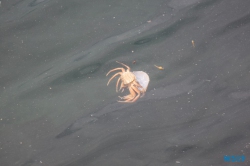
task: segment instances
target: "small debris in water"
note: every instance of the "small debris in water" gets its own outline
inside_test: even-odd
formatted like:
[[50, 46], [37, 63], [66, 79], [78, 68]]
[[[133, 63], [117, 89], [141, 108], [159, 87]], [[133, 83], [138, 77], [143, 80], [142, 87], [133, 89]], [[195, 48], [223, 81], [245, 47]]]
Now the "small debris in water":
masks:
[[160, 70], [164, 70], [165, 69], [161, 66], [153, 65]]

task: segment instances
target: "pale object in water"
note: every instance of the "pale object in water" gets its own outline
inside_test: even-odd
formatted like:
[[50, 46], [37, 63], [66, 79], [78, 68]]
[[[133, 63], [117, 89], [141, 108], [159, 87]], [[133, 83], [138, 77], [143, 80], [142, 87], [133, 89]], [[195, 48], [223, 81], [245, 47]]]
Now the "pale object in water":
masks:
[[[118, 72], [112, 76], [109, 80], [107, 84], [108, 85], [112, 79], [113, 79], [117, 76], [119, 76], [119, 77], [116, 84], [116, 90], [118, 93], [118, 87], [123, 93], [124, 88], [126, 88], [129, 90], [129, 94], [125, 96], [122, 97], [118, 96], [121, 100], [117, 102], [124, 102], [129, 103], [134, 102], [140, 97], [144, 96], [145, 93], [147, 89], [149, 81], [149, 77], [145, 72], [139, 71], [130, 72], [130, 67], [120, 62], [116, 61], [118, 63], [125, 67], [125, 69], [122, 67], [112, 69], [105, 75], [108, 76], [109, 74], [110, 73], [118, 70], [121, 72]], [[120, 84], [120, 89], [119, 87]]]
[[[143, 88], [143, 91], [147, 92], [146, 91], [150, 80], [148, 74], [142, 71], [133, 71], [133, 73], [136, 77], [136, 79], [138, 82]], [[141, 88], [137, 88], [140, 90], [142, 90]]]

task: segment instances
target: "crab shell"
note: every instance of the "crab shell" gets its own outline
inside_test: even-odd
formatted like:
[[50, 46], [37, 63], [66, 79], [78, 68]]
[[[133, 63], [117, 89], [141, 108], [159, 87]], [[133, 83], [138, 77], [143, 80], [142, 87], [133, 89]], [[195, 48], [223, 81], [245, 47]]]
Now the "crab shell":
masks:
[[136, 76], [130, 72], [124, 72], [121, 77], [122, 81], [124, 84], [125, 85], [127, 85], [132, 82], [136, 79]]
[[138, 88], [138, 89], [142, 91], [144, 90], [146, 92], [148, 85], [150, 80], [148, 74], [142, 71], [133, 71], [134, 76], [135, 74], [136, 79], [138, 82], [143, 88], [144, 89]]

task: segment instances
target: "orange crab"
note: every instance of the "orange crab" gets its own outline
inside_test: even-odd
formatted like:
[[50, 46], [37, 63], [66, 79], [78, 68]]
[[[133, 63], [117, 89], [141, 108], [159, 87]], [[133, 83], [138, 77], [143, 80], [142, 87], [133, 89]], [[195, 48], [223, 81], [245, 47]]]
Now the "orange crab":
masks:
[[142, 95], [144, 95], [145, 91], [145, 89], [140, 85], [136, 79], [136, 76], [130, 71], [130, 67], [120, 62], [116, 61], [118, 63], [126, 67], [127, 68], [125, 71], [125, 69], [121, 67], [122, 68], [116, 68], [109, 71], [106, 75], [107, 77], [109, 73], [110, 73], [117, 70], [121, 70], [121, 72], [119, 72], [113, 75], [109, 80], [107, 84], [108, 86], [110, 82], [110, 81], [117, 76], [120, 75], [120, 76], [117, 81], [116, 86], [116, 92], [118, 92], [119, 81], [120, 82], [121, 80], [121, 84], [119, 90], [123, 90], [122, 91], [127, 87], [130, 93], [131, 94], [121, 97], [119, 95], [120, 99], [123, 99], [123, 101], [117, 101], [120, 102], [134, 102]]

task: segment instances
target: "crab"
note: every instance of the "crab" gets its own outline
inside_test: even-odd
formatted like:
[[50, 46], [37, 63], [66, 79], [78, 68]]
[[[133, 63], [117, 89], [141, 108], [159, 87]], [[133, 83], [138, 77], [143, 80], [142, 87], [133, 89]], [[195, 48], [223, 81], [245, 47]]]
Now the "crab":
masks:
[[112, 72], [117, 70], [121, 70], [121, 72], [119, 72], [113, 75], [109, 80], [107, 84], [107, 86], [108, 86], [111, 80], [117, 76], [120, 75], [120, 76], [117, 81], [116, 86], [116, 92], [118, 92], [119, 83], [121, 82], [119, 90], [123, 92], [124, 88], [128, 88], [130, 94], [122, 97], [119, 96], [120, 99], [124, 99], [121, 101], [117, 101], [120, 102], [135, 102], [141, 95], [143, 96], [145, 92], [144, 88], [139, 84], [137, 80], [135, 75], [130, 71], [130, 67], [120, 62], [116, 61], [118, 63], [126, 67], [127, 68], [126, 70], [123, 68], [116, 68], [109, 71], [106, 75], [107, 76]]

